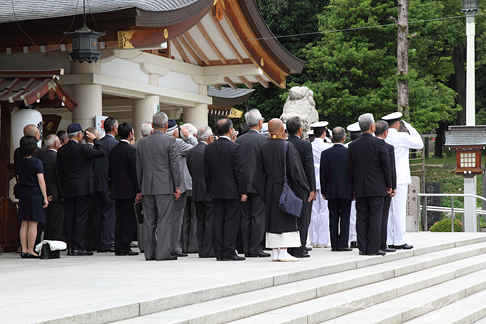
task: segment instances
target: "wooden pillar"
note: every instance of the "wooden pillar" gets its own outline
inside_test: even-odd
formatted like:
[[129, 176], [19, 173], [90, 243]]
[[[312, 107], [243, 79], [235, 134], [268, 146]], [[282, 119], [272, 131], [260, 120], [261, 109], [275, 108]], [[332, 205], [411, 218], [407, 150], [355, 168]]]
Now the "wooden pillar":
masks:
[[11, 252], [17, 251], [19, 240], [19, 224], [17, 220], [17, 206], [9, 197], [9, 181], [14, 177], [14, 171], [13, 164], [9, 164], [10, 154], [11, 115], [11, 111], [9, 106], [1, 106], [0, 109], [0, 171], [0, 251]]

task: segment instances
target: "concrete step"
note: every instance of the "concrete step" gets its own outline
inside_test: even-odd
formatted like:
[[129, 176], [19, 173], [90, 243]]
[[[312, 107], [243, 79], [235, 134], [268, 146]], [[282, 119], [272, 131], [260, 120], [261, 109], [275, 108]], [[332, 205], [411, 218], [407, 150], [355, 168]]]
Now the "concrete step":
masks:
[[[384, 301], [476, 271], [486, 268], [486, 248], [484, 242], [428, 254], [406, 259], [381, 263], [387, 257], [366, 257], [358, 262], [380, 263], [363, 268], [356, 269], [280, 285], [170, 310], [122, 321], [118, 323], [223, 323], [241, 319], [240, 323], [280, 323], [288, 314], [287, 309], [296, 310], [294, 320], [306, 320], [311, 314], [318, 318], [332, 318], [354, 310], [350, 303], [368, 303], [372, 300]], [[314, 303], [316, 307], [300, 306]], [[280, 314], [267, 314], [281, 311], [285, 311]], [[313, 310], [320, 310], [314, 314]], [[328, 306], [323, 308], [323, 304]]]
[[[363, 324], [370, 323], [385, 323], [390, 324], [403, 323], [413, 319], [420, 319], [424, 315], [436, 310], [439, 314], [444, 307], [451, 306], [453, 302], [463, 301], [467, 297], [477, 293], [483, 293], [486, 288], [486, 270], [482, 270], [419, 291], [388, 301], [384, 302], [326, 322], [326, 324], [335, 324], [352, 323], [356, 321]], [[438, 323], [448, 323], [447, 318], [443, 317]]]
[[486, 290], [483, 290], [460, 300], [421, 316], [406, 322], [408, 324], [463, 324], [474, 323], [482, 319], [483, 319], [486, 324]]

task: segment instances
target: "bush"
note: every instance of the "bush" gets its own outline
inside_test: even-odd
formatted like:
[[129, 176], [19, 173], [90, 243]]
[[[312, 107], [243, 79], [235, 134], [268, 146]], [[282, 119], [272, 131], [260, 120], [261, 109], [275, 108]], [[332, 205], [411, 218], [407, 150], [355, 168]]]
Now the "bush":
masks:
[[[451, 219], [442, 219], [442, 220], [435, 223], [434, 224], [430, 229], [431, 232], [451, 232]], [[462, 232], [462, 223], [457, 220], [454, 220], [454, 232]]]

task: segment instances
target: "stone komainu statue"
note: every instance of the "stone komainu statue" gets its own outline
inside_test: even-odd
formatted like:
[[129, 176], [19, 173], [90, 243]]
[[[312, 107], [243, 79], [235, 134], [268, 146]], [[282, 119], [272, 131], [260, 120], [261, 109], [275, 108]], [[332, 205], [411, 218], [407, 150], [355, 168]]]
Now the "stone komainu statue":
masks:
[[306, 86], [300, 87], [296, 86], [291, 88], [287, 99], [283, 109], [283, 112], [280, 118], [284, 123], [292, 117], [297, 116], [301, 119], [303, 123], [304, 133], [311, 127], [308, 126], [315, 122], [319, 121], [318, 111], [315, 108], [315, 103], [313, 99], [313, 91]]

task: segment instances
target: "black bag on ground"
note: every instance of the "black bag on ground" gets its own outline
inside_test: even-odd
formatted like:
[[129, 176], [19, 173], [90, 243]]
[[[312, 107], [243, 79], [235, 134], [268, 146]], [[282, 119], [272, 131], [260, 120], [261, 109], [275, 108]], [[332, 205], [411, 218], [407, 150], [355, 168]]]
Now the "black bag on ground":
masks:
[[40, 259], [49, 259], [60, 258], [60, 252], [59, 250], [53, 251], [52, 252], [51, 247], [49, 243], [46, 243], [42, 245], [42, 249], [40, 255]]
[[303, 204], [303, 200], [296, 196], [288, 184], [288, 181], [286, 175], [286, 155], [288, 142], [284, 141], [284, 184], [282, 193], [279, 200], [279, 207], [286, 213], [299, 218], [301, 213]]
[[135, 212], [138, 224], [143, 224], [144, 220], [143, 211], [142, 201], [141, 200], [139, 201], [134, 203]]

